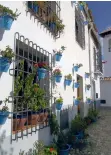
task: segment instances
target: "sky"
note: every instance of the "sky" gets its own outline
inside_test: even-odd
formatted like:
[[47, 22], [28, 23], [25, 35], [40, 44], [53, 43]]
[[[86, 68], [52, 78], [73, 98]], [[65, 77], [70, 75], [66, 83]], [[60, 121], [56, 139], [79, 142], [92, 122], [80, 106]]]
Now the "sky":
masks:
[[92, 10], [92, 12], [96, 26], [97, 26], [98, 32], [99, 33], [103, 31], [109, 27], [111, 27], [111, 1], [87, 1], [88, 5], [90, 10]]

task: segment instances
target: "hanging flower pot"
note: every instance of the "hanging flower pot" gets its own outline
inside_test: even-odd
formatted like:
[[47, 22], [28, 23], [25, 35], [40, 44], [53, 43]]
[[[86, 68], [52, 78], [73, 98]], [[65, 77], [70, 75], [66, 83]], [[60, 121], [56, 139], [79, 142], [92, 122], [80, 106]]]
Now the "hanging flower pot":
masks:
[[80, 84], [79, 82], [75, 82], [74, 85], [75, 88], [79, 88]]
[[91, 99], [89, 98], [87, 98], [87, 103], [90, 104], [91, 103]]
[[32, 1], [28, 1], [28, 8], [33, 9], [33, 2]]
[[91, 87], [91, 85], [89, 84], [87, 85], [86, 86], [86, 90], [89, 90]]
[[53, 71], [53, 75], [55, 79], [55, 82], [60, 83], [61, 82], [62, 74], [60, 69], [56, 69]]
[[72, 75], [70, 74], [68, 75], [66, 75], [65, 78], [65, 85], [70, 86], [72, 81]]
[[53, 32], [56, 28], [56, 23], [52, 22], [50, 22], [49, 25], [50, 28]]
[[14, 54], [12, 50], [9, 46], [6, 46], [6, 48], [3, 52], [2, 50], [1, 53], [2, 57], [0, 57], [0, 72], [7, 72], [9, 68], [12, 61], [12, 59], [14, 56]]
[[69, 155], [70, 150], [71, 146], [69, 144], [65, 144], [67, 145], [63, 146], [64, 148], [60, 150], [60, 155]]
[[0, 111], [0, 125], [4, 125], [9, 115], [9, 112], [7, 111]]
[[0, 28], [7, 30], [10, 30], [12, 25], [13, 21], [17, 19], [17, 17], [21, 14], [17, 14], [17, 10], [16, 8], [16, 12], [14, 12], [8, 8], [1, 5], [0, 6], [1, 13], [0, 18]]
[[89, 78], [90, 74], [91, 73], [85, 73], [85, 78]]
[[50, 71], [49, 65], [48, 67], [47, 63], [43, 62], [42, 63], [38, 63], [33, 66], [37, 67], [38, 78], [40, 79], [44, 79], [46, 75], [47, 70], [49, 69]]
[[80, 3], [79, 7], [82, 12], [84, 10], [84, 6], [81, 4]]
[[77, 72], [78, 72], [79, 67], [78, 66], [74, 66], [74, 71]]
[[56, 101], [56, 108], [57, 110], [61, 110], [63, 104], [63, 100], [61, 96], [60, 99], [59, 97]]
[[74, 105], [79, 105], [80, 101], [81, 100], [75, 99], [74, 101]]
[[62, 54], [60, 53], [56, 53], [55, 56], [56, 61], [60, 61], [62, 56]]
[[33, 9], [34, 13], [38, 13], [39, 9], [38, 2], [37, 1], [33, 1]]
[[0, 72], [7, 72], [10, 66], [10, 62], [9, 62], [8, 58], [4, 57], [0, 57]]

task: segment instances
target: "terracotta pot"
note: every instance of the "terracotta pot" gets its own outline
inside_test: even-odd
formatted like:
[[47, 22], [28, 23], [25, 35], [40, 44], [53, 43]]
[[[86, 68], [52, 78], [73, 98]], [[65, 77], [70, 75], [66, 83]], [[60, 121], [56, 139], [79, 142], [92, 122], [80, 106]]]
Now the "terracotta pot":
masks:
[[31, 114], [33, 115], [29, 115], [28, 120], [28, 124], [31, 125], [37, 125], [38, 119], [39, 119], [39, 115], [37, 114]]
[[13, 131], [16, 131], [18, 128], [20, 122], [20, 118], [14, 118], [13, 121]]
[[18, 127], [19, 130], [24, 128], [24, 126], [27, 120], [27, 116], [21, 116], [21, 117]]

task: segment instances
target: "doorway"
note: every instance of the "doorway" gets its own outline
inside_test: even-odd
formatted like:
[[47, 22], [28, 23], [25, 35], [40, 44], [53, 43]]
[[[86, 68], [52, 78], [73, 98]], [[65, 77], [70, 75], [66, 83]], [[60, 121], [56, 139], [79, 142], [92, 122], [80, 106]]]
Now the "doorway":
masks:
[[[81, 97], [81, 101], [82, 101], [83, 101], [83, 77], [79, 75], [77, 75], [77, 82], [81, 83], [80, 84], [79, 88], [77, 88], [77, 98], [80, 97]], [[77, 108], [78, 112], [79, 115], [81, 112], [81, 104], [84, 104], [81, 102], [80, 101], [80, 103]]]

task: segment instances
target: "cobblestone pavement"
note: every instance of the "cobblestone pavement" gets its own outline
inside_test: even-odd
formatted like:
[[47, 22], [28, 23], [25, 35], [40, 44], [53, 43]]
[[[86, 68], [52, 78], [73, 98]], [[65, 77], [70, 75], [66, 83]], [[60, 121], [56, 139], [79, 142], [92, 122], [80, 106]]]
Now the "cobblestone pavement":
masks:
[[97, 153], [97, 155], [111, 155], [111, 108], [102, 108], [100, 112], [100, 119], [95, 123], [90, 126], [89, 125], [88, 132], [89, 134], [94, 143], [94, 146], [92, 146], [93, 151]]

